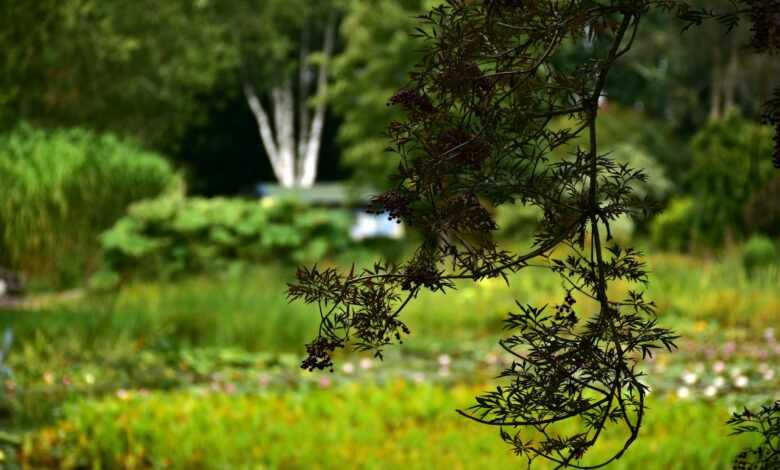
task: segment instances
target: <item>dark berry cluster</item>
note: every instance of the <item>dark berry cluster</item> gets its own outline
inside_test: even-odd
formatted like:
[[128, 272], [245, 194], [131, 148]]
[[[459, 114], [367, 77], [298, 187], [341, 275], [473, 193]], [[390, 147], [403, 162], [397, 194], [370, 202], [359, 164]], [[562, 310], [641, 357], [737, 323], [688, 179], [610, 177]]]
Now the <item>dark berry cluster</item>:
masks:
[[331, 357], [331, 353], [344, 346], [343, 342], [320, 336], [310, 343], [306, 345], [307, 357], [301, 362], [301, 368], [311, 371], [317, 369], [321, 370], [328, 369], [333, 372], [333, 363]]
[[410, 114], [410, 117], [417, 117], [434, 113], [435, 109], [430, 99], [416, 90], [411, 88], [403, 88], [390, 98], [388, 105], [399, 105]]
[[413, 199], [411, 192], [394, 189], [379, 195], [372, 198], [367, 212], [375, 214], [387, 214], [388, 219], [395, 220], [399, 223], [411, 213], [410, 206]]

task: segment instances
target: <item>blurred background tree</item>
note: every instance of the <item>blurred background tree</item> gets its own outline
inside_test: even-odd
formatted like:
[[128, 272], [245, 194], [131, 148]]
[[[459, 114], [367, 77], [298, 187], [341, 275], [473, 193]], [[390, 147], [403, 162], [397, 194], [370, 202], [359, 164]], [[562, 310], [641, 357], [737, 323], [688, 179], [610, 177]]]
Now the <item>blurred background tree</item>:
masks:
[[220, 76], [239, 64], [240, 57], [230, 45], [228, 25], [223, 22], [214, 2], [181, 0], [166, 1], [110, 2], [91, 0], [44, 0], [39, 2], [4, 2], [0, 8], [0, 43], [3, 72], [0, 82], [0, 119], [6, 129], [20, 118], [42, 125], [53, 126], [87, 125], [93, 129], [117, 132], [139, 138], [148, 145], [160, 149], [175, 149], [184, 129], [203, 116], [198, 96], [211, 90], [218, 82]]
[[408, 81], [408, 75], [420, 56], [419, 45], [412, 36], [419, 22], [414, 18], [441, 1], [435, 0], [374, 0], [366, 1], [354, 0], [349, 2], [349, 6], [340, 31], [345, 46], [334, 62], [333, 81], [331, 95], [334, 109], [343, 120], [338, 133], [338, 141], [342, 148], [343, 163], [353, 171], [354, 181], [359, 184], [367, 184], [377, 188], [387, 187], [389, 175], [397, 169], [398, 161], [385, 151], [388, 141], [385, 130], [390, 121], [401, 118], [398, 109], [387, 105], [389, 97]]

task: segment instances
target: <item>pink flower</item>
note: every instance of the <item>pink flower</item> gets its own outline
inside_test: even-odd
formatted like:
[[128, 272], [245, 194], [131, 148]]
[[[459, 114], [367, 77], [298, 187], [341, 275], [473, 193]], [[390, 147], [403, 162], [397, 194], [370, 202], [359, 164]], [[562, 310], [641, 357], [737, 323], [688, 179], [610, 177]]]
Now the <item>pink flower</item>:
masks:
[[332, 383], [331, 379], [328, 377], [324, 376], [319, 379], [318, 384], [320, 388], [324, 389], [330, 387]]

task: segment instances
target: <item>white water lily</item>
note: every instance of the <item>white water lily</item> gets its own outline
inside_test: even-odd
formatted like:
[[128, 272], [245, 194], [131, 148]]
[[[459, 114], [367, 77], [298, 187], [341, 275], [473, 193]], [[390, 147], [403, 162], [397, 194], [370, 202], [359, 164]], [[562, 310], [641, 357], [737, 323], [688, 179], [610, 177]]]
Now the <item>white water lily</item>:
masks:
[[706, 388], [704, 392], [705, 396], [710, 397], [714, 397], [717, 393], [717, 387], [711, 385]]
[[713, 381], [713, 386], [717, 387], [718, 388], [723, 387], [725, 384], [725, 380], [723, 377], [719, 376], [717, 376]]
[[685, 383], [689, 385], [695, 384], [698, 380], [698, 375], [692, 372], [688, 372], [684, 374], [682, 378]]
[[677, 397], [681, 399], [686, 399], [690, 397], [690, 391], [688, 387], [683, 386], [683, 387], [678, 388], [677, 393]]
[[747, 377], [743, 375], [739, 375], [741, 376], [736, 377], [734, 382], [736, 387], [741, 388], [743, 388], [747, 386], [749, 381]]

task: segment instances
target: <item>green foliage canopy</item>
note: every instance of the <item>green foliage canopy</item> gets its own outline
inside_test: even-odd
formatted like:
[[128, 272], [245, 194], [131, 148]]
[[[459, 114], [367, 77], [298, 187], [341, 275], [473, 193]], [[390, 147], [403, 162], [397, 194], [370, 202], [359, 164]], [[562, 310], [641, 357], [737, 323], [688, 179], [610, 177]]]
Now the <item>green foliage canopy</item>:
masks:
[[415, 17], [441, 1], [431, 0], [359, 0], [350, 2], [346, 15], [341, 26], [341, 35], [344, 41], [344, 51], [334, 59], [333, 76], [334, 83], [329, 94], [334, 111], [343, 119], [339, 132], [339, 139], [343, 147], [343, 162], [355, 172], [355, 181], [381, 188], [387, 187], [387, 177], [397, 168], [398, 160], [386, 152], [387, 140], [385, 129], [390, 122], [401, 118], [402, 114], [395, 108], [387, 106], [388, 97], [409, 80], [408, 74], [420, 57], [419, 46], [411, 35], [418, 23]]
[[766, 186], [774, 172], [771, 161], [766, 157], [772, 154], [773, 145], [772, 138], [773, 133], [771, 127], [759, 125], [733, 113], [725, 118], [712, 121], [694, 136], [691, 142], [691, 150], [693, 157], [693, 166], [689, 181], [691, 192], [695, 195], [696, 205], [692, 222], [696, 235], [704, 241], [715, 244], [722, 242], [729, 234], [739, 237], [744, 233], [742, 210], [756, 190]]
[[40, 124], [64, 126], [79, 125], [133, 135], [152, 145], [171, 145], [182, 130], [199, 112], [198, 95], [209, 90], [223, 73], [236, 65], [239, 57], [226, 40], [230, 29], [218, 19], [215, 1], [201, 0], [110, 2], [94, 0], [43, 0], [34, 2], [4, 2], [0, 9], [0, 44], [3, 73], [0, 77], [0, 118], [5, 124], [21, 117]]

